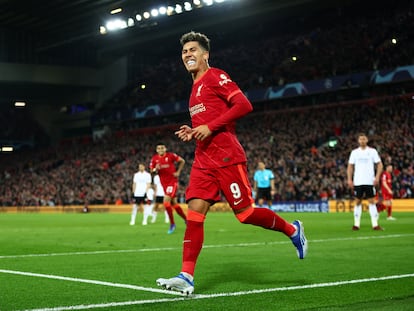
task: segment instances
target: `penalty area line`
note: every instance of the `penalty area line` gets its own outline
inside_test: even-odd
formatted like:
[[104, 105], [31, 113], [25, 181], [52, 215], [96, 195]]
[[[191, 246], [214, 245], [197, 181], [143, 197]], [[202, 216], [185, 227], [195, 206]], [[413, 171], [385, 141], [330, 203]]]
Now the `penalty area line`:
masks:
[[[407, 278], [410, 278], [414, 277], [414, 273], [409, 274], [395, 275], [379, 277], [358, 279], [341, 281], [318, 283], [296, 286], [272, 288], [224, 293], [208, 294], [198, 294], [187, 297], [182, 297], [158, 299], [129, 301], [119, 302], [113, 302], [97, 304], [84, 305], [62, 306], [58, 307], [35, 309], [28, 309], [23, 311], [55, 311], [78, 310], [94, 309], [101, 308], [116, 307], [137, 305], [184, 301], [184, 300], [195, 299], [210, 299], [220, 297], [231, 297], [265, 293], [283, 291], [302, 290], [306, 289], [321, 288], [333, 287], [345, 285], [391, 280]], [[130, 288], [137, 289], [142, 287], [131, 285], [125, 287]], [[159, 290], [159, 292], [171, 294], [171, 291]], [[118, 283], [98, 282], [101, 283], [116, 284]], [[10, 270], [0, 270], [1, 272]]]

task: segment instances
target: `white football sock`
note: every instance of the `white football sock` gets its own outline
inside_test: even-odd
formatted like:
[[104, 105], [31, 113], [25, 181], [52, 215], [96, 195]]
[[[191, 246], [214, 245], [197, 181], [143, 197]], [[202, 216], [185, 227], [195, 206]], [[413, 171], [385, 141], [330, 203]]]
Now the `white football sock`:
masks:
[[137, 214], [138, 208], [136, 204], [133, 204], [131, 215], [131, 223], [135, 223], [136, 216]]
[[362, 206], [360, 205], [356, 205], [354, 208], [354, 226], [359, 227], [360, 227], [360, 223], [362, 210]]
[[150, 222], [155, 223], [157, 218], [157, 213], [158, 212], [154, 211], [152, 213], [152, 221]]
[[376, 205], [374, 204], [369, 204], [369, 214], [370, 212], [372, 226], [373, 228], [378, 226], [378, 218], [379, 216]]
[[153, 204], [146, 204], [144, 205], [143, 220], [143, 224], [147, 224], [147, 220], [148, 218], [152, 213], [153, 208]]

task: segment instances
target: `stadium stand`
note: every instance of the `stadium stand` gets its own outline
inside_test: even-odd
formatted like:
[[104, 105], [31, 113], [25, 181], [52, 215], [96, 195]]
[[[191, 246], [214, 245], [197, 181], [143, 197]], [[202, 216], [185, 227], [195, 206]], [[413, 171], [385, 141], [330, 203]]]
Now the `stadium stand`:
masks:
[[[366, 131], [371, 139], [371, 144], [379, 150], [384, 162], [393, 162], [396, 168], [394, 175], [394, 186], [397, 198], [414, 198], [414, 132], [412, 127], [414, 104], [411, 97], [389, 97], [384, 99], [339, 103], [322, 106], [253, 114], [239, 123], [240, 137], [248, 155], [250, 172], [254, 172], [257, 161], [262, 158], [275, 173], [277, 189], [275, 200], [319, 200], [322, 192], [327, 191], [330, 198], [343, 198], [349, 196], [345, 180], [347, 158], [351, 149], [355, 144], [355, 136], [358, 131]], [[140, 130], [119, 132], [114, 133], [97, 141], [87, 140], [74, 141], [45, 151], [33, 150], [22, 153], [5, 165], [3, 160], [0, 188], [0, 206], [18, 206], [92, 204], [114, 204], [120, 197], [126, 204], [131, 197], [130, 190], [130, 182], [137, 162], [148, 162], [154, 151], [154, 141], [163, 140], [173, 151], [182, 155], [188, 162], [180, 178], [180, 194], [181, 198], [187, 182], [189, 170], [192, 160], [193, 144], [177, 143], [172, 128], [168, 127], [161, 129], [148, 129], [144, 133]], [[334, 147], [329, 146], [328, 142], [333, 139], [338, 141]], [[264, 126], [258, 127], [258, 123]]]
[[[238, 129], [249, 160], [249, 171], [254, 172], [257, 161], [262, 160], [275, 172], [277, 189], [274, 199], [279, 201], [316, 200], [327, 195], [331, 198], [347, 198], [350, 192], [346, 187], [346, 161], [358, 131], [365, 131], [369, 135], [371, 144], [379, 150], [384, 162], [395, 164], [394, 184], [395, 198], [414, 198], [414, 133], [412, 125], [414, 120], [413, 80], [403, 84], [385, 85], [375, 88], [368, 85], [343, 91], [255, 104], [255, 112], [239, 122]], [[212, 65], [226, 69], [244, 90], [327, 77], [414, 64], [413, 15], [413, 3], [402, 1], [402, 5], [391, 12], [382, 7], [373, 8], [368, 16], [362, 8], [358, 13], [342, 10], [324, 12], [325, 23], [319, 26], [313, 18], [291, 20], [291, 25], [297, 25], [288, 33], [268, 32], [251, 32], [240, 38], [240, 44], [217, 49], [226, 40], [224, 35], [216, 34], [217, 50], [213, 41]], [[181, 115], [169, 118], [148, 118], [145, 122], [109, 123], [110, 130], [94, 141], [91, 136], [62, 140], [60, 144], [44, 148], [25, 148], [13, 154], [0, 153], [0, 206], [22, 206], [112, 204], [120, 200], [127, 204], [131, 198], [130, 185], [137, 162], [148, 162], [154, 151], [154, 142], [161, 140], [173, 151], [183, 156], [188, 161], [180, 178], [179, 197], [183, 199], [194, 148], [193, 144], [178, 143], [173, 134], [174, 125], [189, 117]], [[176, 55], [163, 57], [156, 66], [138, 62], [131, 54], [131, 83], [103, 107], [110, 112], [127, 107], [144, 107], [157, 102], [173, 102], [187, 97], [191, 83]], [[45, 137], [35, 120], [14, 118], [6, 113], [1, 115], [3, 131], [9, 133], [11, 138], [40, 143], [30, 137]], [[143, 77], [149, 86], [143, 93], [137, 88]], [[389, 40], [398, 33], [398, 45], [393, 45]], [[299, 56], [300, 62], [292, 62], [289, 57], [294, 54]]]

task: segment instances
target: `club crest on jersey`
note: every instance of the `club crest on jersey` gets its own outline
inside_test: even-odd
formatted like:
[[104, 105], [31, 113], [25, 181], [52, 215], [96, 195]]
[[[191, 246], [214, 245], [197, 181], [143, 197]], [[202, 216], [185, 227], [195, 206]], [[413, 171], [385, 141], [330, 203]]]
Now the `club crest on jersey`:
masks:
[[201, 84], [198, 88], [196, 93], [196, 97], [202, 96], [201, 95], [201, 90], [203, 86], [203, 84]]
[[220, 77], [221, 81], [219, 81], [220, 86], [224, 86], [222, 85], [229, 83], [227, 82], [231, 82], [233, 81], [224, 74], [220, 74]]

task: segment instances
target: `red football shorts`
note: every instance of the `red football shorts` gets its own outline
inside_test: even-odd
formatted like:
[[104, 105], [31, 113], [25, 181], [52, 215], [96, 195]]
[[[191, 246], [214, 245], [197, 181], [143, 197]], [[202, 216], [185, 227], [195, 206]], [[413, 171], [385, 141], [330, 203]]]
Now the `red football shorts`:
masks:
[[384, 192], [383, 190], [382, 193], [383, 200], [391, 200], [393, 199], [393, 195], [388, 193], [384, 188]]
[[176, 196], [176, 195], [178, 184], [177, 182], [173, 182], [166, 184], [167, 185], [162, 184], [165, 194], [165, 195], [170, 197], [171, 198], [175, 198]]
[[248, 177], [246, 164], [243, 163], [220, 168], [204, 169], [193, 167], [190, 176], [189, 184], [186, 191], [186, 198], [187, 202], [196, 198], [211, 202], [216, 202], [220, 201], [220, 192], [223, 194], [232, 209], [236, 210], [244, 208], [255, 203], [252, 197], [251, 186]]

